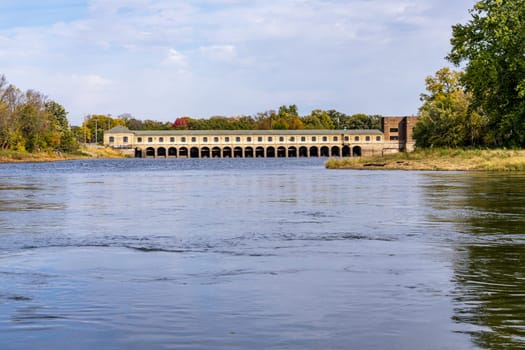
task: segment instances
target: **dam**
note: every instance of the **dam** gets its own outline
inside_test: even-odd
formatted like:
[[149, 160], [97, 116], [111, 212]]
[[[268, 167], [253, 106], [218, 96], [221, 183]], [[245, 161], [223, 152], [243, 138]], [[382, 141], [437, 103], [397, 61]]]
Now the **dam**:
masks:
[[297, 130], [131, 130], [123, 126], [114, 127], [104, 133], [104, 145], [120, 150], [133, 157], [143, 158], [147, 157], [156, 158], [272, 158], [321, 157], [353, 157], [379, 155], [413, 150], [414, 144], [411, 133], [416, 117], [382, 117], [382, 130], [311, 130], [307, 129]]

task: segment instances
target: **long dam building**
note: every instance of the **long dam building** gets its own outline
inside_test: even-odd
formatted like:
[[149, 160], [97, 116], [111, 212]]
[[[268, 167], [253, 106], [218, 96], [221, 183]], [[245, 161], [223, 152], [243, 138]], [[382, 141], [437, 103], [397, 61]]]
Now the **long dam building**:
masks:
[[222, 130], [166, 130], [160, 131], [140, 130], [131, 130], [120, 125], [104, 132], [104, 145], [121, 150], [128, 155], [141, 158], [149, 157], [156, 158], [246, 158], [262, 157], [266, 158], [281, 157], [353, 157], [412, 151], [414, 147], [414, 141], [412, 137], [412, 130], [418, 117], [382, 117], [382, 130]]

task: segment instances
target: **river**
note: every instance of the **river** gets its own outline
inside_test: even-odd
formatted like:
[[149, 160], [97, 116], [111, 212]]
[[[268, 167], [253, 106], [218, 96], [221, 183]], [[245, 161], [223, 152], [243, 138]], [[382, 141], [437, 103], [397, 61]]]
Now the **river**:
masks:
[[0, 349], [303, 349], [525, 349], [525, 173], [489, 173], [370, 171], [330, 171], [323, 168], [323, 159], [123, 159], [14, 164], [0, 164]]

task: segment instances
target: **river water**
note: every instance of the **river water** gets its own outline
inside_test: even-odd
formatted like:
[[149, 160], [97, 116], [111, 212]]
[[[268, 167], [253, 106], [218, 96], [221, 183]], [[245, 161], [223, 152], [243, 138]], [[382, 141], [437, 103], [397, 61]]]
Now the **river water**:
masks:
[[0, 349], [466, 349], [525, 349], [525, 174], [443, 172], [333, 171], [324, 169], [322, 159], [129, 159], [77, 161], [35, 164], [0, 164]]

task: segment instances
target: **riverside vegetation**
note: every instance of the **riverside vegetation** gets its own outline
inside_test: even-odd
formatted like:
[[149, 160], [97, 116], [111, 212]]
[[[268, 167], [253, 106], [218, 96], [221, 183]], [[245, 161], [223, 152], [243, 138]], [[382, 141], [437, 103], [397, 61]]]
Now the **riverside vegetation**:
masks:
[[488, 150], [474, 149], [470, 150], [458, 149], [442, 149], [420, 149], [410, 153], [401, 153], [379, 156], [338, 159], [330, 159], [325, 164], [328, 169], [378, 169], [401, 170], [470, 171], [525, 171], [525, 150]]
[[43, 162], [67, 160], [102, 158], [124, 158], [125, 156], [119, 151], [108, 147], [96, 146], [80, 145], [77, 151], [71, 152], [48, 151], [46, 152], [33, 152], [10, 150], [0, 150], [0, 163], [31, 162]]

